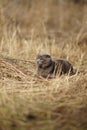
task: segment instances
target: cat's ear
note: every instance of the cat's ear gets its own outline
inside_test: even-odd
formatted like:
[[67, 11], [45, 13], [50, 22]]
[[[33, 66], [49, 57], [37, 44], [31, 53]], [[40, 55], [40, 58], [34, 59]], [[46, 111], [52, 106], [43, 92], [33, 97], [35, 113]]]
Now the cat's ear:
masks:
[[49, 55], [46, 56], [49, 58], [51, 58], [51, 56]]

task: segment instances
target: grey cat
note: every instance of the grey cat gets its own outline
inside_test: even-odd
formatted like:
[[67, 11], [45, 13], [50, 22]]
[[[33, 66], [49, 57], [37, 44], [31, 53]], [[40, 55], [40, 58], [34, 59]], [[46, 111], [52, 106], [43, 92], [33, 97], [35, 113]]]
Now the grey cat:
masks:
[[61, 76], [62, 74], [66, 74], [73, 75], [74, 74], [74, 70], [73, 67], [68, 61], [59, 59], [59, 60], [52, 61], [54, 60], [52, 60], [50, 55], [46, 54], [38, 54], [36, 58], [37, 70], [37, 75], [40, 76], [44, 77], [45, 78], [51, 78], [56, 76], [57, 75]]

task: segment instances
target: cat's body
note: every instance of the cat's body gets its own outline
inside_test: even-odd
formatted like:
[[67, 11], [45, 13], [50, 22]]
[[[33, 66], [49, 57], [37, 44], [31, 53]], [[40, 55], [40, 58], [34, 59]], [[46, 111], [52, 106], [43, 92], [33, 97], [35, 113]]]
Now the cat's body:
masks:
[[37, 67], [37, 75], [40, 76], [45, 77], [43, 78], [48, 78], [55, 77], [57, 75], [61, 76], [62, 74], [66, 74], [73, 75], [74, 73], [73, 67], [69, 62], [65, 60], [61, 60], [61, 59], [53, 61], [51, 58], [51, 56], [47, 54], [39, 54], [36, 59]]

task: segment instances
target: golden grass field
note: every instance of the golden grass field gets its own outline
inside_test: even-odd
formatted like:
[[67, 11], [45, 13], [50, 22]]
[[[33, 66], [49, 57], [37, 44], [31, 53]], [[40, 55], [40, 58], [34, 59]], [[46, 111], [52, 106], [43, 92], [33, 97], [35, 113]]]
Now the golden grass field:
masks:
[[[41, 0], [40, 2], [32, 0], [31, 2], [22, 0], [18, 0], [19, 3], [9, 0], [0, 1], [0, 130], [87, 130], [87, 16], [87, 7], [86, 3], [73, 3], [72, 0], [69, 4], [66, 0], [66, 2], [62, 2], [56, 3], [59, 1], [47, 0], [48, 1]], [[35, 77], [36, 69], [36, 65], [35, 61], [36, 55], [41, 52], [50, 53], [53, 59], [66, 59], [71, 62], [73, 66], [76, 71], [76, 75], [70, 76], [64, 75], [60, 77], [57, 76], [55, 79], [47, 79]]]

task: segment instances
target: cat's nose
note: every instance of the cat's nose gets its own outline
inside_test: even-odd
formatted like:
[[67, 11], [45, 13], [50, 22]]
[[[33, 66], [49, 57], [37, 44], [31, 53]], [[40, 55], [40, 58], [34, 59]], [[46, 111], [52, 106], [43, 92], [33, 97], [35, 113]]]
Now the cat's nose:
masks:
[[36, 61], [38, 64], [42, 64], [43, 60], [39, 59], [38, 59]]

